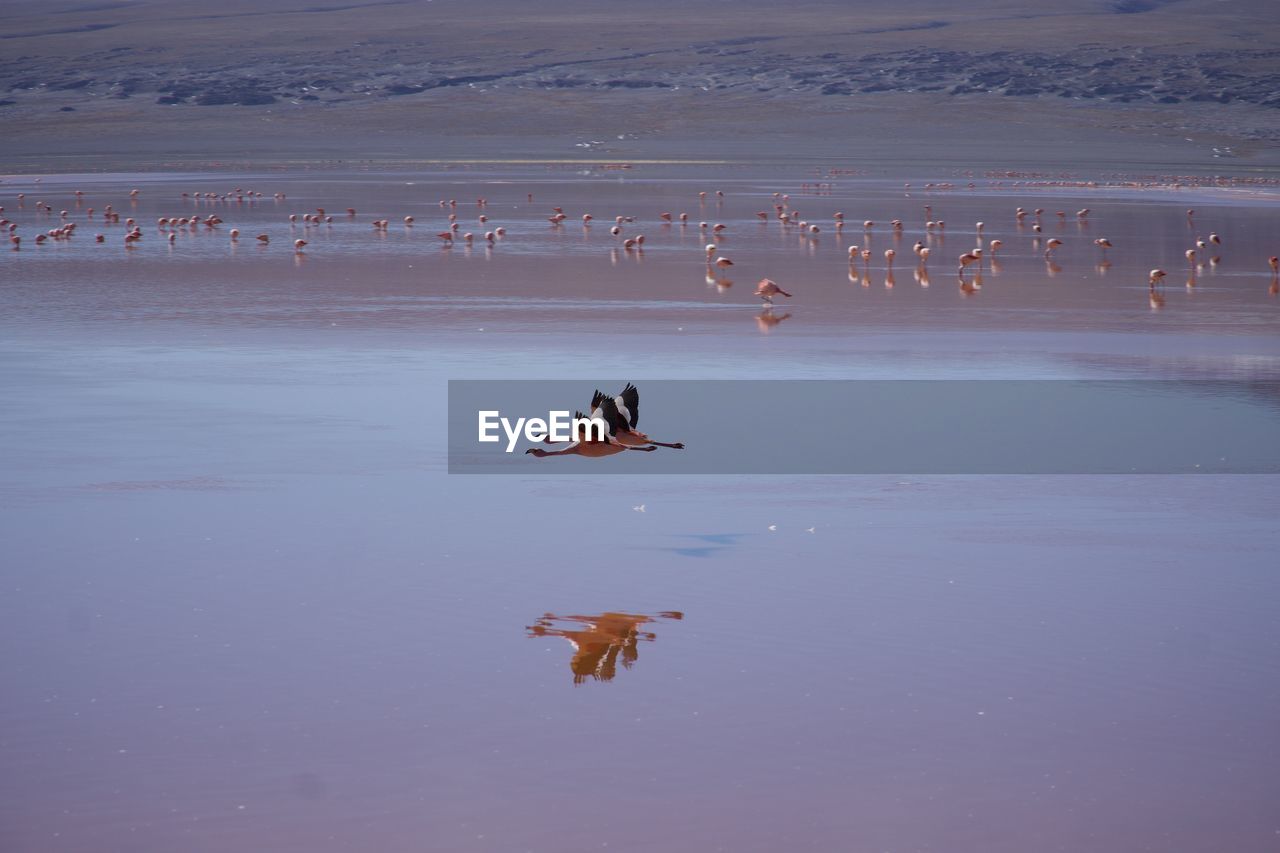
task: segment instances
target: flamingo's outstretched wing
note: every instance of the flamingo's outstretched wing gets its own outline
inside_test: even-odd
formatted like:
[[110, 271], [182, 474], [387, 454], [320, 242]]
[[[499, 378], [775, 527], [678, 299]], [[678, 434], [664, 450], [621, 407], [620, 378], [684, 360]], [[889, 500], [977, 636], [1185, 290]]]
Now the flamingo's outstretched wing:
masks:
[[619, 396], [621, 398], [623, 407], [627, 410], [628, 424], [629, 428], [634, 430], [638, 423], [638, 389], [632, 383], [628, 383]]
[[612, 437], [620, 428], [625, 428], [626, 423], [619, 411], [613, 398], [607, 396], [602, 399], [598, 410], [592, 415], [602, 417], [608, 428], [608, 436]]
[[[602, 405], [593, 409], [590, 416], [585, 416], [580, 412], [575, 412], [574, 419], [581, 419], [588, 417], [592, 420], [599, 420], [604, 423], [605, 429], [600, 440], [595, 439], [596, 432], [592, 427], [588, 426], [584, 429], [585, 435], [575, 436], [578, 440], [584, 443], [612, 444], [615, 431], [616, 409], [612, 409], [612, 416], [605, 410], [603, 401]], [[608, 401], [607, 397], [603, 399]]]

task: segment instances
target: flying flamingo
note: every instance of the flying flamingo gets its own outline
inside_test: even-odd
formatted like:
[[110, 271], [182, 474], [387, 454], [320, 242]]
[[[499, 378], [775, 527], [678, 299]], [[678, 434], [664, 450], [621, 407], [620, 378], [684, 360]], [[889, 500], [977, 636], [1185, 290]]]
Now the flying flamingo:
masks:
[[[682, 442], [666, 443], [653, 440], [636, 429], [639, 418], [639, 405], [638, 388], [629, 382], [620, 393], [612, 398], [617, 417], [611, 424], [614, 436], [618, 442], [627, 446], [638, 446], [647, 444], [676, 449], [685, 449]], [[593, 394], [592, 405], [593, 412], [598, 408], [603, 409], [603, 403], [608, 397], [597, 389]]]
[[[631, 450], [645, 452], [653, 452], [658, 448], [652, 444], [638, 447], [627, 446], [617, 442], [614, 438], [611, 425], [617, 422], [618, 416], [617, 408], [612, 398], [604, 398], [597, 409], [592, 411], [592, 419], [603, 421], [606, 428], [602, 434], [598, 429], [580, 427], [578, 435], [569, 445], [560, 450], [549, 451], [543, 448], [530, 448], [525, 453], [540, 458], [551, 456], [578, 455], [590, 458], [600, 458]], [[575, 412], [574, 421], [584, 420], [581, 412]]]

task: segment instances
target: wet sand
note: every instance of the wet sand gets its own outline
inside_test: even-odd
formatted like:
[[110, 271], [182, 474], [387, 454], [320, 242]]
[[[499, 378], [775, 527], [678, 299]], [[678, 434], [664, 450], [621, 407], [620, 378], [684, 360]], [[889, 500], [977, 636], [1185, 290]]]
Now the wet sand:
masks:
[[[800, 378], [1280, 378], [1279, 307], [1266, 261], [1280, 227], [1270, 186], [1109, 188], [1015, 187], [950, 173], [831, 178], [834, 188], [807, 192], [810, 171], [647, 167], [618, 172], [494, 166], [460, 169], [6, 178], [2, 203], [25, 235], [56, 224], [60, 208], [81, 225], [72, 238], [0, 257], [0, 532], [3, 542], [0, 848], [19, 850], [933, 850], [1260, 851], [1273, 848], [1280, 748], [1275, 625], [1276, 478], [1259, 476], [481, 478], [446, 475], [444, 394], [448, 378]], [[440, 246], [446, 198], [473, 228], [479, 195], [507, 236], [491, 249]], [[953, 267], [979, 219], [1006, 246], [977, 289], [960, 287]], [[815, 241], [754, 217], [777, 190], [824, 229]], [[700, 221], [723, 222], [733, 284], [707, 282]], [[124, 227], [88, 223], [83, 209], [110, 202], [144, 228], [138, 249], [123, 247]], [[155, 218], [216, 210], [226, 223], [166, 241]], [[927, 203], [939, 219], [927, 288], [911, 271]], [[1054, 270], [1012, 212], [1045, 207], [1043, 239], [1062, 238]], [[1188, 277], [1182, 250], [1211, 231], [1224, 236], [1219, 259]], [[613, 214], [636, 216], [644, 252], [625, 252], [607, 232]], [[766, 274], [797, 296], [768, 315], [749, 291]], [[261, 189], [255, 203], [183, 201], [180, 192]], [[291, 228], [286, 217], [322, 206], [336, 215], [332, 226]], [[874, 259], [851, 280], [846, 246], [867, 245], [866, 218]], [[694, 226], [660, 225], [660, 211], [689, 211]], [[545, 221], [553, 204], [596, 223]], [[1171, 273], [1153, 299], [1146, 272], [1158, 265]], [[964, 437], [964, 412], [939, 412]], [[1095, 237], [1116, 244], [1102, 269]], [[840, 236], [830, 226], [837, 209], [851, 221]], [[891, 279], [881, 252], [899, 250]], [[727, 192], [699, 207], [698, 190]]]

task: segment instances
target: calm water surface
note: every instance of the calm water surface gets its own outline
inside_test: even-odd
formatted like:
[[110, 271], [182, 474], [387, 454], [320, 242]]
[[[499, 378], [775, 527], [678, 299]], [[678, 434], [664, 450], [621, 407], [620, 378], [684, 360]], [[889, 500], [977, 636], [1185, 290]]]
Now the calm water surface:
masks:
[[[9, 851], [583, 851], [587, 850], [1134, 851], [1274, 850], [1280, 835], [1280, 638], [1276, 477], [451, 477], [445, 474], [445, 382], [461, 378], [735, 378], [1280, 378], [1280, 307], [1265, 260], [1279, 250], [1280, 210], [1270, 199], [1220, 191], [979, 188], [907, 195], [900, 181], [844, 179], [828, 194], [805, 193], [801, 176], [529, 173], [309, 174], [6, 178], [0, 196], [24, 243], [0, 257], [0, 667], [0, 848]], [[1006, 246], [978, 286], [959, 287], [954, 257], [974, 245], [977, 220]], [[779, 191], [823, 230], [815, 241], [756, 217]], [[719, 251], [735, 260], [728, 279], [707, 278], [700, 221], [727, 223]], [[227, 221], [216, 231], [182, 229], [170, 245], [155, 218], [216, 211]], [[916, 278], [910, 245], [924, 234], [925, 203], [939, 219], [927, 283]], [[1224, 240], [1191, 283], [1183, 251], [1213, 231]], [[750, 294], [763, 275], [797, 294], [770, 314]], [[1017, 206], [1046, 208], [1040, 240], [1063, 239], [1052, 268]], [[615, 215], [635, 216], [645, 249], [628, 253], [608, 231]], [[100, 224], [107, 202], [143, 226], [139, 248], [124, 249], [125, 226]], [[474, 247], [441, 248], [450, 197]], [[180, 195], [241, 187], [266, 193], [256, 202], [209, 202]], [[80, 228], [72, 240], [33, 244], [65, 208]], [[290, 227], [286, 216], [323, 206], [334, 224]], [[846, 249], [870, 244], [874, 258], [850, 275]], [[660, 212], [689, 212], [692, 225], [661, 225]], [[1171, 273], [1153, 294], [1146, 271], [1159, 265]], [[479, 235], [501, 224], [508, 233], [491, 249]], [[963, 436], [965, 412], [938, 412]], [[554, 205], [571, 217], [559, 228], [545, 221]], [[1091, 241], [1112, 240], [1108, 267]]]

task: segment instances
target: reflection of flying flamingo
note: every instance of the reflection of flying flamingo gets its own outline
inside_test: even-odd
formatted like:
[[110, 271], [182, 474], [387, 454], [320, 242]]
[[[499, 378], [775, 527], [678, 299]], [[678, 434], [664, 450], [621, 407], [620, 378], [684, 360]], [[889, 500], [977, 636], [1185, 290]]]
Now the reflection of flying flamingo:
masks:
[[[609, 681], [616, 677], [618, 658], [627, 670], [638, 660], [638, 645], [640, 641], [653, 642], [656, 638], [656, 633], [640, 630], [641, 626], [661, 620], [682, 620], [683, 613], [676, 611], [665, 611], [652, 616], [619, 612], [607, 612], [597, 615], [570, 615], [562, 616], [546, 613], [527, 628], [529, 637], [559, 637], [568, 641], [575, 649], [570, 664], [574, 684], [582, 684], [588, 680]], [[568, 623], [563, 627], [555, 627], [557, 623]]]

